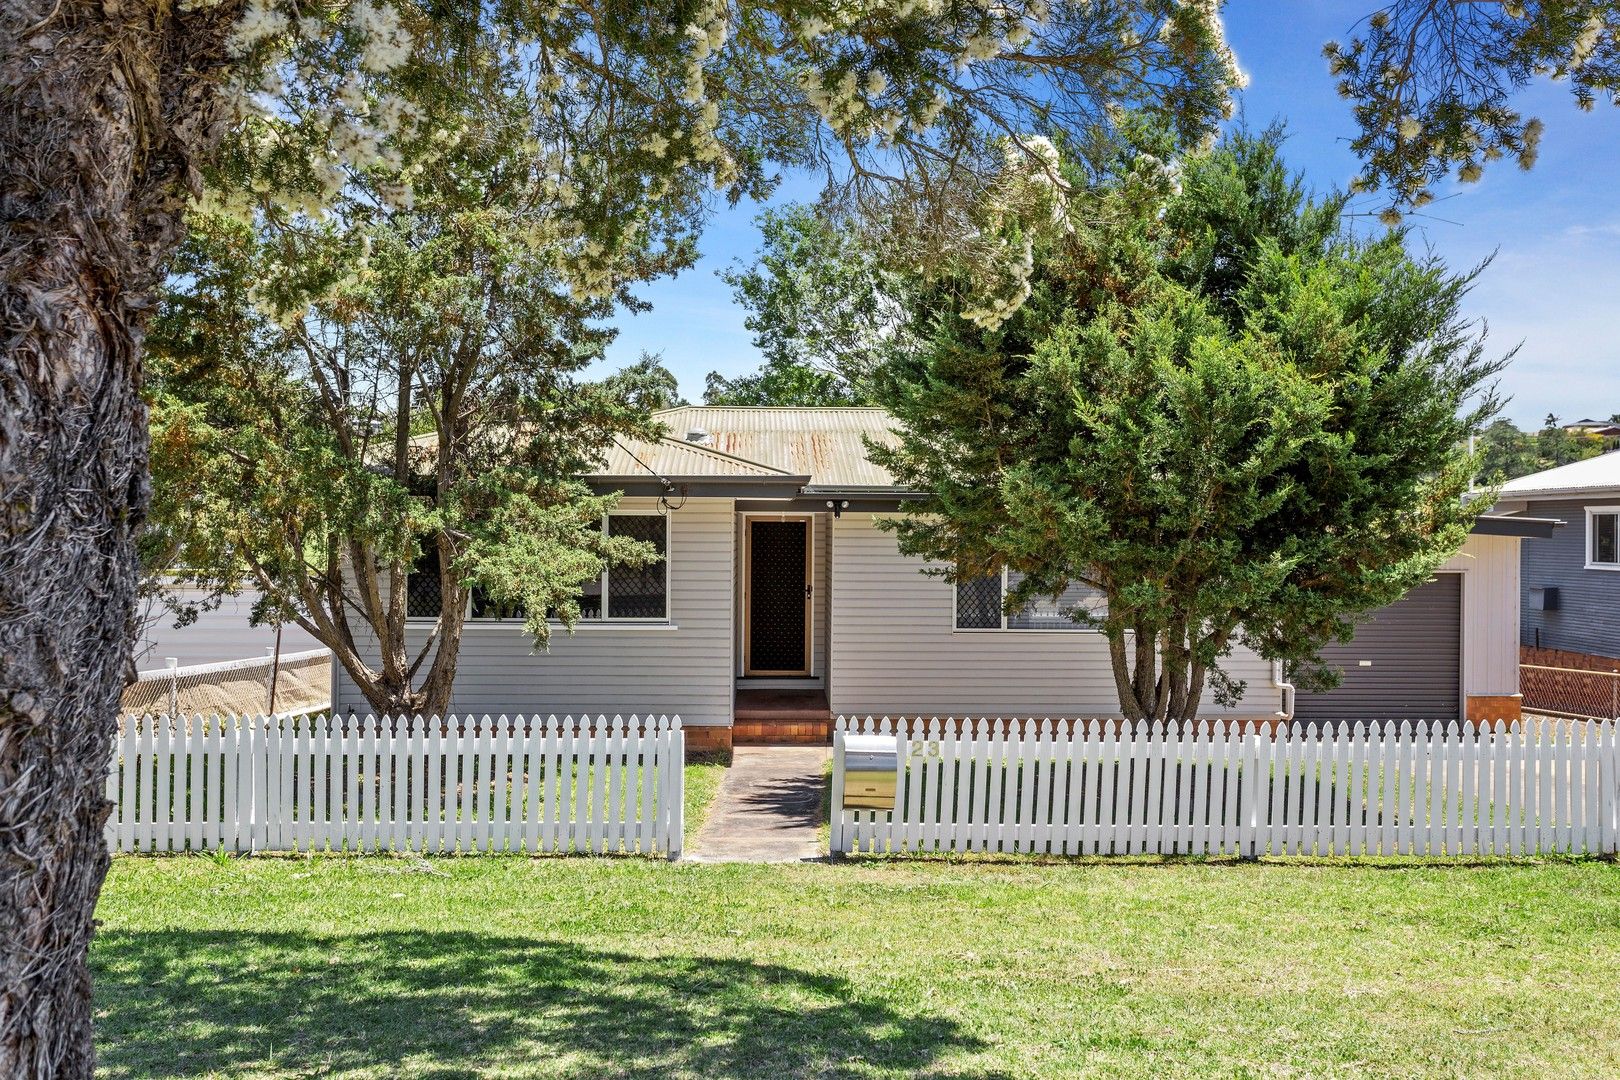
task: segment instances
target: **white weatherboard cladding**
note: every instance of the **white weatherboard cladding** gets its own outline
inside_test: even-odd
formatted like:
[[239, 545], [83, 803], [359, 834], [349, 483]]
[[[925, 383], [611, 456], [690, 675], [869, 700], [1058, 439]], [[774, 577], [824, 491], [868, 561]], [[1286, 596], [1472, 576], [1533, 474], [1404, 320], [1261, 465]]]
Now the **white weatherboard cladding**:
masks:
[[[536, 651], [521, 622], [467, 623], [450, 708], [457, 714], [544, 713], [660, 714], [680, 717], [683, 726], [730, 725], [732, 708], [733, 632], [732, 568], [734, 535], [732, 499], [691, 499], [670, 514], [670, 619], [668, 625], [583, 622], [573, 635], [554, 627], [549, 651]], [[351, 681], [340, 673], [333, 698], [339, 711], [371, 711]], [[656, 499], [624, 498], [616, 509], [633, 513], [657, 513]]]
[[[1507, 696], [1519, 693], [1520, 538], [1473, 534], [1441, 570], [1462, 572], [1462, 682], [1465, 696]], [[1532, 544], [1545, 542], [1533, 539], [1524, 542]]]
[[[1099, 634], [1080, 631], [954, 631], [952, 584], [918, 572], [927, 564], [899, 553], [894, 536], [875, 527], [879, 515], [847, 513], [830, 524], [837, 567], [832, 579], [830, 669], [833, 674], [830, 705], [835, 714], [1058, 716], [1113, 716], [1119, 712], [1105, 639]], [[1272, 664], [1242, 649], [1226, 665], [1235, 677], [1247, 681], [1247, 694], [1237, 708], [1226, 711], [1214, 705], [1207, 691], [1199, 715], [1273, 716], [1281, 706], [1281, 694], [1272, 684]]]

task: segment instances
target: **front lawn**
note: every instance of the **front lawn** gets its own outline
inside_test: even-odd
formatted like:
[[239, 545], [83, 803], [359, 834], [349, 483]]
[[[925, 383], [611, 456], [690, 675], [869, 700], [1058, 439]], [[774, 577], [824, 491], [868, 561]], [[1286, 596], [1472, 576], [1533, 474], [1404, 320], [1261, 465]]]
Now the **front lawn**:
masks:
[[103, 926], [93, 949], [101, 1062], [105, 1076], [644, 1076], [785, 1078], [807, 1076], [1620, 1076], [1620, 867], [1595, 862], [1470, 867], [857, 861], [838, 865], [677, 865], [634, 859], [484, 857], [440, 858], [117, 858], [98, 910]]

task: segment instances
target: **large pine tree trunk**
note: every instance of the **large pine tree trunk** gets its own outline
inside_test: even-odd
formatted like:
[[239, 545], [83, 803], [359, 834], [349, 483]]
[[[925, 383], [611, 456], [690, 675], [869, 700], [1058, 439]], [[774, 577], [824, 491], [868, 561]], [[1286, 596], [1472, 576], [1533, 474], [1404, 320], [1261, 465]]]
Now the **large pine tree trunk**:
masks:
[[0, 1077], [90, 1076], [93, 1065], [88, 951], [94, 907], [109, 860], [101, 832], [109, 809], [103, 790], [121, 689], [128, 677], [137, 571], [134, 542], [147, 502], [145, 411], [140, 400], [142, 327], [165, 259], [179, 239], [185, 191], [218, 135], [217, 76], [226, 60], [223, 43], [239, 6], [228, 4], [182, 17], [167, 3], [0, 0]]

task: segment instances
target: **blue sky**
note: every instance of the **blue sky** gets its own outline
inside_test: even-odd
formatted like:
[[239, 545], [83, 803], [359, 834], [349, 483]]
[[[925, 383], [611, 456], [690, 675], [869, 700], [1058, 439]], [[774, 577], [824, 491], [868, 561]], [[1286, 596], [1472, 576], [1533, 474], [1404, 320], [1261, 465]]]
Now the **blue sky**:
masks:
[[[1501, 382], [1511, 399], [1504, 413], [1523, 426], [1537, 425], [1549, 411], [1569, 420], [1620, 412], [1620, 197], [1620, 111], [1602, 106], [1589, 115], [1577, 112], [1563, 86], [1548, 83], [1525, 91], [1520, 104], [1547, 122], [1538, 165], [1528, 174], [1509, 162], [1497, 162], [1476, 185], [1451, 184], [1414, 224], [1413, 244], [1428, 245], [1458, 269], [1495, 255], [1469, 300], [1472, 314], [1487, 321], [1494, 350], [1523, 345]], [[1338, 97], [1319, 50], [1327, 39], [1345, 39], [1352, 24], [1374, 5], [1310, 0], [1233, 0], [1226, 13], [1229, 38], [1252, 82], [1242, 98], [1243, 114], [1252, 127], [1282, 118], [1290, 129], [1288, 159], [1315, 187], [1344, 186], [1357, 166], [1347, 146], [1353, 127], [1349, 104]], [[729, 290], [715, 272], [758, 247], [757, 204], [745, 203], [717, 215], [703, 236], [701, 262], [685, 274], [641, 290], [653, 311], [623, 317], [605, 367], [616, 369], [645, 351], [661, 352], [689, 400], [700, 401], [705, 373], [739, 374], [754, 369], [760, 360]], [[818, 184], [809, 177], [788, 177], [772, 201], [813, 198]]]

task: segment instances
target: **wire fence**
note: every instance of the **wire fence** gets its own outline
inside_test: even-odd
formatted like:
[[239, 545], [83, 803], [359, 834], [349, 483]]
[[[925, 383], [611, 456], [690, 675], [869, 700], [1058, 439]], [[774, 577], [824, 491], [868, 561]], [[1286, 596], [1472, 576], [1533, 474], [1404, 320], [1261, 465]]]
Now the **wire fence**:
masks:
[[285, 715], [301, 715], [330, 709], [331, 652], [325, 648], [293, 653], [182, 667], [175, 665], [139, 672], [136, 681], [124, 689], [120, 714], [125, 718], [147, 715], [172, 716], [246, 715], [272, 712]]
[[1524, 711], [1538, 714], [1590, 719], [1620, 719], [1620, 670], [1606, 670], [1534, 664], [1520, 664], [1520, 684]]

